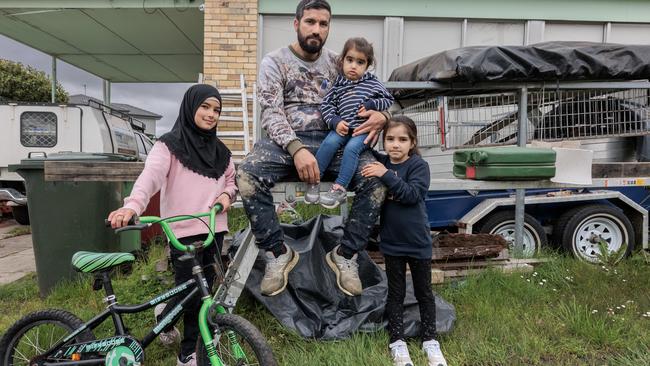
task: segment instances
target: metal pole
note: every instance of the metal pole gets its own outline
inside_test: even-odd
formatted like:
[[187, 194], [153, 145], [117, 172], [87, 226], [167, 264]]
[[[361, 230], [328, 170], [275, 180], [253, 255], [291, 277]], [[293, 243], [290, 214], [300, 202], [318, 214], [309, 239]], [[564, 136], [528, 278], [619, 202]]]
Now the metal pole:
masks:
[[111, 85], [110, 81], [106, 80], [103, 80], [103, 104], [110, 107], [111, 99]]
[[52, 56], [51, 77], [51, 103], [56, 103], [56, 94], [57, 74], [57, 58], [54, 56]]
[[[525, 189], [521, 188], [516, 189], [515, 202], [515, 240], [514, 247], [515, 255], [519, 256], [523, 251], [524, 224], [525, 202]], [[519, 93], [519, 110], [518, 133], [518, 147], [526, 147], [527, 139], [527, 87], [525, 86], [520, 88]]]

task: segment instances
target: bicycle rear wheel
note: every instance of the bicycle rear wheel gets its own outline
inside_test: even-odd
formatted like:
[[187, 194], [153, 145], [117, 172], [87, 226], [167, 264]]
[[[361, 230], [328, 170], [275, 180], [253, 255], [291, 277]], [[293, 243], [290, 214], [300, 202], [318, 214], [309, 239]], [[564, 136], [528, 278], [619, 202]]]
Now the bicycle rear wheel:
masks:
[[[15, 366], [30, 365], [30, 361], [36, 358], [84, 324], [79, 318], [69, 312], [61, 310], [44, 310], [26, 315], [9, 328], [0, 341], [0, 364], [4, 366]], [[93, 340], [94, 336], [91, 331], [87, 330], [82, 332], [69, 342], [75, 343]], [[48, 358], [47, 361], [53, 362], [71, 360], [69, 359], [54, 359]]]
[[[251, 365], [268, 366], [278, 366], [271, 349], [263, 335], [255, 326], [245, 319], [239, 316], [232, 314], [218, 314], [212, 319], [212, 323], [216, 325], [217, 330], [215, 335], [212, 329], [215, 340], [214, 342], [217, 355], [225, 365], [247, 366]], [[197, 362], [198, 366], [211, 366], [205, 346], [199, 336], [197, 344]]]

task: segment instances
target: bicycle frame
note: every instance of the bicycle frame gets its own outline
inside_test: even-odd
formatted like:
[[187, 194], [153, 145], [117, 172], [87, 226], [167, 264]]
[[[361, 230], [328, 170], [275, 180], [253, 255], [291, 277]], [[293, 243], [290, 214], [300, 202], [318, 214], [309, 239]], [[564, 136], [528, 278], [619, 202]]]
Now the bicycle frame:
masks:
[[[228, 313], [224, 307], [213, 300], [201, 266], [194, 254], [196, 249], [194, 245], [186, 246], [179, 242], [168, 223], [203, 217], [210, 216], [210, 230], [207, 238], [202, 245], [207, 246], [213, 242], [216, 210], [215, 206], [210, 212], [196, 215], [185, 215], [166, 219], [150, 216], [140, 218], [140, 222], [147, 224], [160, 223], [163, 230], [172, 245], [180, 250], [190, 253], [193, 264], [193, 278], [155, 297], [147, 302], [137, 305], [119, 305], [114, 294], [108, 270], [101, 272], [102, 282], [106, 295], [105, 301], [108, 305], [107, 309], [74, 331], [43, 354], [47, 357], [56, 353], [71, 354], [75, 352], [79, 344], [64, 345], [78, 335], [87, 330], [95, 329], [110, 316], [115, 328], [115, 336], [89, 342], [84, 342], [93, 344], [117, 337], [128, 335], [121, 315], [142, 312], [168, 300], [186, 294], [178, 304], [172, 309], [140, 340], [135, 339], [142, 347], [139, 351], [146, 347], [165, 329], [178, 321], [190, 299], [199, 292], [202, 302], [199, 314], [199, 331], [211, 364], [215, 366], [224, 366], [214, 347], [214, 338], [210, 330], [208, 322], [209, 311], [213, 307], [218, 314]], [[95, 360], [74, 361], [54, 363], [44, 363], [44, 365], [60, 366], [73, 365], [102, 365], [106, 362], [103, 356]], [[245, 354], [236, 340], [233, 334], [227, 334], [232, 348], [231, 350], [236, 357], [244, 358]]]

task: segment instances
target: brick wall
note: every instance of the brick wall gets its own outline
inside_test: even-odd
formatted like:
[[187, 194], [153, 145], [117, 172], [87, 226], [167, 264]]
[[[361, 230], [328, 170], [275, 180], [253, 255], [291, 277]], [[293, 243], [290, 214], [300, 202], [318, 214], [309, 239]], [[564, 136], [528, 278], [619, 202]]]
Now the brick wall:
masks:
[[[252, 96], [252, 86], [257, 76], [257, 42], [258, 0], [205, 0], [204, 21], [204, 57], [203, 66], [204, 82], [216, 86], [219, 90], [230, 89], [240, 88], [240, 75], [244, 75], [248, 93]], [[228, 138], [222, 135], [229, 131], [243, 131], [243, 126], [241, 122], [229, 120], [228, 116], [237, 117], [241, 113], [230, 113], [224, 112], [218, 128], [218, 135], [222, 133], [221, 139], [232, 150], [236, 160], [243, 156], [237, 152], [244, 150], [244, 140], [239, 138]], [[241, 107], [241, 98], [224, 99], [224, 107]], [[249, 103], [249, 127], [252, 134], [253, 127], [252, 103]]]
[[258, 0], [205, 0], [204, 21], [204, 80], [215, 82], [219, 88], [230, 88], [239, 87], [240, 81], [240, 74], [244, 74], [249, 85], [256, 80], [257, 66], [257, 48]]

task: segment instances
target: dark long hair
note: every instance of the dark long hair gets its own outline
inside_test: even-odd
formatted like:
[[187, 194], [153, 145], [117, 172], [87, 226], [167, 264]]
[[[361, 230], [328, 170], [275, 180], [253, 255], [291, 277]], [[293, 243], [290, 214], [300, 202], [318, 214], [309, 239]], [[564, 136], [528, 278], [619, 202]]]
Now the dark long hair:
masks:
[[343, 49], [338, 58], [337, 66], [340, 74], [344, 73], [343, 72], [343, 63], [346, 55], [350, 50], [354, 48], [359, 52], [364, 54], [368, 63], [367, 68], [370, 68], [374, 63], [374, 52], [372, 44], [368, 42], [365, 38], [361, 37], [355, 37], [347, 40], [344, 45]]
[[404, 115], [396, 115], [391, 118], [386, 125], [383, 132], [384, 136], [384, 146], [385, 144], [385, 139], [387, 131], [391, 128], [399, 126], [404, 126], [410, 139], [413, 141], [414, 146], [409, 151], [408, 155], [410, 156], [414, 154], [421, 155], [421, 154], [418, 148], [417, 129], [415, 122], [410, 118]]

